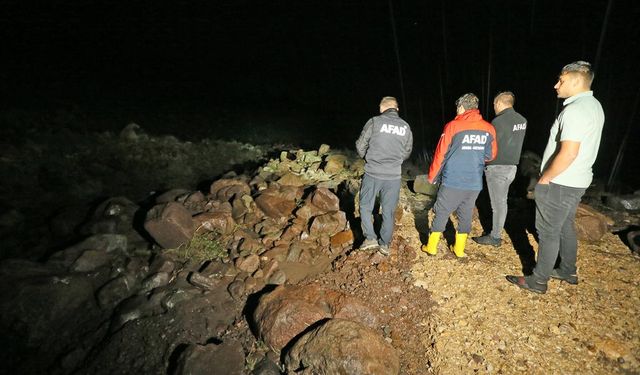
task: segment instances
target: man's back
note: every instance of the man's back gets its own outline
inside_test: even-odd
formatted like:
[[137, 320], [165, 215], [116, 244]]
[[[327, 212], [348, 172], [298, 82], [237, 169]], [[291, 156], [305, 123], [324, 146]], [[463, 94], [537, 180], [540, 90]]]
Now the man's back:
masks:
[[464, 112], [446, 125], [436, 150], [433, 162], [429, 171], [429, 180], [434, 182], [437, 177], [441, 176], [443, 186], [465, 190], [475, 190], [480, 191], [482, 187], [482, 175], [485, 162], [494, 158], [497, 152], [496, 134], [493, 126], [484, 120], [477, 109], [472, 109]]
[[527, 121], [522, 115], [515, 111], [512, 106], [498, 113], [491, 123], [495, 127], [498, 147], [498, 153], [495, 159], [487, 163], [487, 165], [518, 165], [525, 136], [527, 125]]
[[413, 141], [411, 129], [408, 123], [400, 118], [396, 110], [388, 110], [383, 113], [370, 119], [365, 126], [361, 135], [356, 144], [357, 150], [361, 157], [365, 157], [365, 172], [373, 177], [384, 179], [393, 179], [400, 178], [401, 172], [401, 164], [411, 153]]

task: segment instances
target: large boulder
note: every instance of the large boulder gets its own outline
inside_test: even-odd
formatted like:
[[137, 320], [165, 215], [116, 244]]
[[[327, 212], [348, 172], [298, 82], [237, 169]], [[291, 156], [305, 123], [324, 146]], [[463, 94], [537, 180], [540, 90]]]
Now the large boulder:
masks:
[[159, 245], [165, 248], [174, 248], [186, 243], [193, 237], [195, 228], [191, 214], [183, 205], [173, 202], [162, 205], [156, 205], [148, 212], [144, 227]]
[[286, 366], [288, 373], [321, 375], [346, 374], [355, 375], [362, 374], [373, 375], [377, 374], [392, 375], [398, 374], [400, 370], [399, 356], [395, 349], [377, 332], [357, 322], [341, 319], [332, 319], [301, 337], [292, 347], [285, 357]]
[[581, 240], [592, 241], [599, 241], [605, 234], [609, 232], [609, 229], [614, 223], [612, 219], [585, 204], [579, 204], [576, 212], [575, 223], [577, 237]]
[[280, 186], [275, 184], [267, 189], [263, 190], [259, 196], [255, 200], [256, 204], [264, 214], [272, 218], [276, 219], [290, 216], [297, 205], [297, 201], [302, 198], [303, 190], [301, 187], [287, 186]]
[[280, 286], [270, 293], [262, 296], [253, 316], [258, 335], [265, 343], [275, 351], [279, 351], [287, 345], [294, 338], [306, 330], [310, 326], [322, 320], [329, 318], [341, 318], [355, 320], [370, 327], [375, 327], [379, 320], [377, 313], [354, 297], [346, 295], [336, 291], [321, 288], [320, 286], [311, 284], [306, 286]]

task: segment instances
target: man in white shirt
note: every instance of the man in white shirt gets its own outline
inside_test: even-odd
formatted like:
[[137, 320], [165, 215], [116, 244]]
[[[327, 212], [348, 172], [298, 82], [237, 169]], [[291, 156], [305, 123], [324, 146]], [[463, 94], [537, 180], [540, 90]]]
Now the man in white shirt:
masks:
[[[590, 89], [594, 74], [589, 63], [582, 61], [577, 61], [563, 67], [555, 87], [558, 97], [564, 99], [564, 108], [557, 118], [552, 127], [541, 165], [541, 175], [535, 188], [536, 216], [536, 227], [539, 238], [539, 245], [537, 263], [531, 275], [521, 276], [507, 276], [507, 280], [526, 290], [538, 293], [546, 293], [549, 278], [559, 279], [573, 285], [578, 283], [576, 262], [577, 254], [577, 240], [574, 224], [577, 207], [585, 191], [589, 186], [593, 178], [592, 167], [597, 157], [605, 116], [601, 105]], [[554, 269], [558, 257], [560, 257], [559, 267]]]

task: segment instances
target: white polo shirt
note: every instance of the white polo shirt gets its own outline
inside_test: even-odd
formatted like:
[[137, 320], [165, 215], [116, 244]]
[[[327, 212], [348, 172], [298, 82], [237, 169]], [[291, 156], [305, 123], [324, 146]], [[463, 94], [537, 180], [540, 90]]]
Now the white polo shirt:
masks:
[[563, 102], [564, 108], [555, 121], [551, 129], [550, 136], [544, 152], [541, 167], [541, 172], [545, 170], [554, 155], [560, 148], [560, 141], [569, 141], [580, 142], [579, 152], [576, 158], [566, 170], [550, 181], [554, 183], [566, 186], [580, 188], [588, 188], [593, 178], [592, 167], [596, 159], [600, 143], [605, 117], [601, 104], [593, 95], [593, 91], [587, 91], [568, 98]]

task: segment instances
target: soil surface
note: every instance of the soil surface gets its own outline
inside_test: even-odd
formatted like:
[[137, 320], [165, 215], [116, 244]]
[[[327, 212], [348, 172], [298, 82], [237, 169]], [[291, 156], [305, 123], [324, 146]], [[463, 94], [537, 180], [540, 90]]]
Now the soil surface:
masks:
[[[512, 236], [504, 235], [501, 247], [481, 246], [469, 239], [466, 250], [467, 258], [459, 259], [445, 248], [433, 257], [420, 252], [420, 247], [426, 232], [425, 226], [429, 204], [427, 196], [414, 196], [406, 189], [401, 194], [402, 218], [395, 231], [391, 257], [385, 257], [369, 251], [354, 251], [335, 262], [332, 271], [308, 281], [322, 283], [355, 295], [379, 309], [383, 319], [383, 334], [401, 354], [402, 374], [526, 373], [531, 374], [640, 374], [640, 261], [616, 235], [610, 233], [597, 243], [579, 242], [579, 285], [572, 285], [551, 279], [547, 294], [541, 295], [522, 290], [506, 281], [505, 275], [522, 275], [523, 265], [511, 239], [516, 238], [520, 247], [529, 245], [532, 251], [537, 251], [537, 242], [529, 230], [522, 226], [522, 239], [513, 232], [514, 223], [507, 224]], [[471, 237], [483, 234], [478, 216], [474, 215]], [[509, 220], [522, 221], [523, 212], [510, 212]]]

